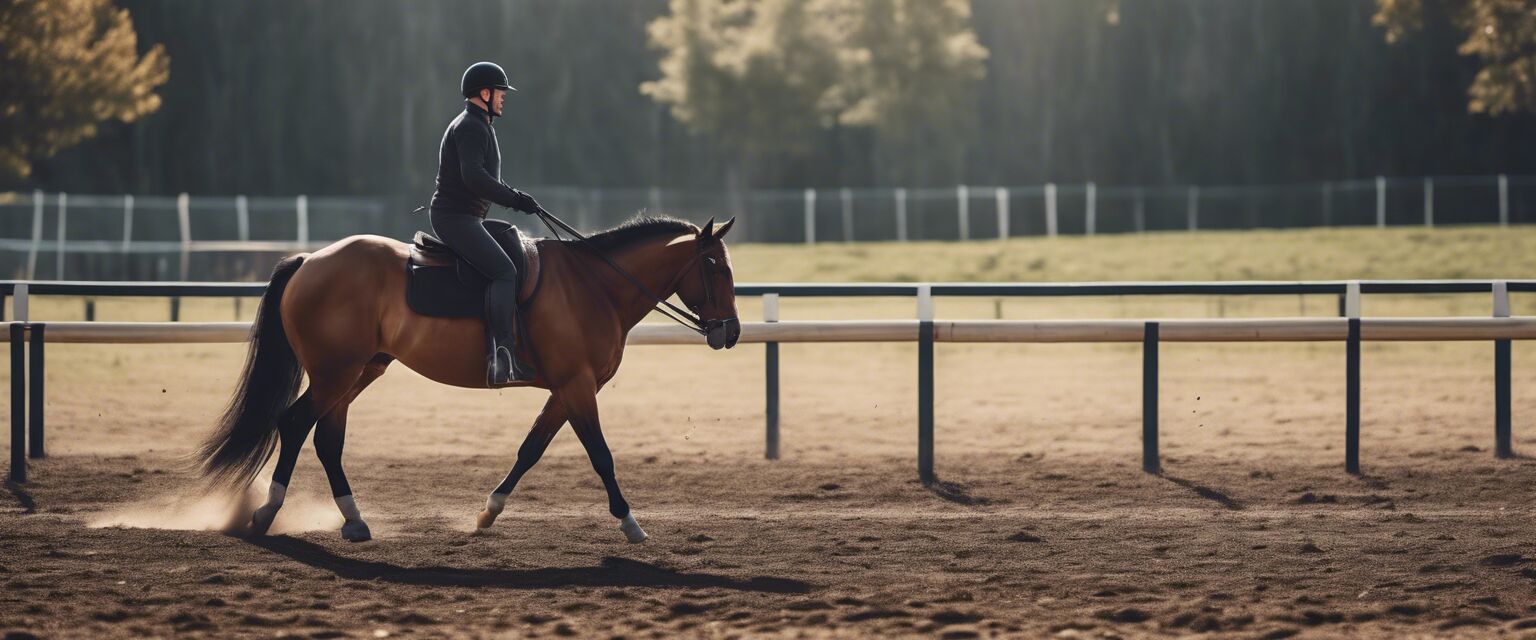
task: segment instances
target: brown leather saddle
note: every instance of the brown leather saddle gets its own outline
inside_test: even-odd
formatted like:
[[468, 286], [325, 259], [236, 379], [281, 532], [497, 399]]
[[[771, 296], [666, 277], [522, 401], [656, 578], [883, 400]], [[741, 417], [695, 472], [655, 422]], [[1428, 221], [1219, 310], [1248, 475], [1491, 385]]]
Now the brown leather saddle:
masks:
[[[484, 317], [487, 288], [490, 280], [433, 235], [418, 231], [414, 237], [407, 264], [406, 300], [409, 307], [420, 315], [439, 317]], [[513, 261], [520, 275], [519, 306], [525, 310], [537, 292], [540, 281], [540, 264], [537, 240], [525, 236], [514, 226], [504, 221], [488, 219], [482, 222], [492, 236]]]

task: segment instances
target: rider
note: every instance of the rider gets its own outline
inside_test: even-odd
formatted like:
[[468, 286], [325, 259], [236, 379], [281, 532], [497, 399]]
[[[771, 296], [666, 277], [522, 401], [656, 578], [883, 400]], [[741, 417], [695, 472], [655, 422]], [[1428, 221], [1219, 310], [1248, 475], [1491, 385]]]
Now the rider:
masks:
[[441, 142], [436, 187], [430, 206], [431, 226], [440, 239], [491, 281], [487, 293], [487, 330], [489, 346], [487, 386], [500, 386], [516, 380], [531, 380], [535, 375], [531, 365], [517, 359], [515, 345], [519, 275], [513, 262], [482, 224], [491, 203], [531, 214], [542, 210], [530, 195], [506, 185], [500, 178], [501, 154], [491, 119], [501, 115], [505, 93], [513, 90], [502, 67], [490, 62], [477, 62], [464, 71], [459, 92], [466, 98], [464, 110], [450, 122]]

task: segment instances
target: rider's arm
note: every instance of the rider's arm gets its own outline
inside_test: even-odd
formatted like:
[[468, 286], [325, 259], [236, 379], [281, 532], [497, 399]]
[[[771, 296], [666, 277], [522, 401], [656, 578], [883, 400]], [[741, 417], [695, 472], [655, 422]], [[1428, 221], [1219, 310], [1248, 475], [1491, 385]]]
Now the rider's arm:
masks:
[[483, 128], [474, 126], [460, 126], [455, 128], [454, 134], [460, 172], [465, 184], [473, 194], [503, 207], [516, 208], [521, 200], [517, 191], [509, 187], [490, 174], [483, 165], [488, 145], [493, 144], [490, 135]]

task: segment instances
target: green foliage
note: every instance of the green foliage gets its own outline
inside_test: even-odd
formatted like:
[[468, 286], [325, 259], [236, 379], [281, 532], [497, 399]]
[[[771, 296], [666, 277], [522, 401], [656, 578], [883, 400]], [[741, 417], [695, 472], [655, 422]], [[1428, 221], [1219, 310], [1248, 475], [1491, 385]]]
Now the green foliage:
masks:
[[33, 160], [45, 158], [95, 135], [98, 123], [114, 119], [128, 123], [156, 110], [161, 103], [154, 90], [168, 80], [168, 57], [158, 44], [141, 56], [137, 53], [137, 37], [127, 11], [115, 8], [109, 0], [0, 0], [0, 170], [23, 178], [30, 173]]
[[724, 144], [746, 151], [780, 151], [803, 152], [809, 148], [815, 131], [839, 112], [834, 96], [839, 74], [838, 41], [847, 16], [831, 11], [840, 1], [767, 0], [758, 4], [715, 0], [672, 0], [672, 15], [656, 19], [648, 27], [651, 43], [666, 52], [660, 64], [662, 79], [641, 84], [641, 92], [670, 107], [675, 118], [696, 130], [716, 133]]
[[[1461, 54], [1478, 58], [1482, 65], [1468, 90], [1470, 111], [1493, 115], [1521, 111], [1536, 112], [1536, 0], [1444, 0], [1442, 9], [1458, 29], [1466, 33], [1466, 40], [1458, 47]], [[1378, 11], [1372, 22], [1385, 29], [1387, 42], [1400, 42], [1408, 33], [1423, 28], [1425, 8], [1423, 0], [1377, 0]]]
[[671, 13], [649, 24], [650, 44], [662, 52], [660, 79], [641, 84], [641, 92], [670, 107], [675, 118], [695, 130], [716, 134], [724, 143], [743, 153], [776, 152], [804, 153], [812, 149], [821, 130], [839, 126], [871, 128], [890, 159], [923, 152], [940, 156], [957, 148], [975, 117], [976, 85], [984, 78], [987, 50], [979, 44], [970, 24], [969, 0], [766, 0], [750, 3], [727, 0], [671, 0]]

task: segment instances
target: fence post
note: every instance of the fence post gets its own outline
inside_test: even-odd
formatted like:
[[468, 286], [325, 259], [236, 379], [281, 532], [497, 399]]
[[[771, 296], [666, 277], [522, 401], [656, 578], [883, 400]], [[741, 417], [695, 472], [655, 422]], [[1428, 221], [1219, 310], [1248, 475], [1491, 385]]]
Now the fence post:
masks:
[[29, 284], [18, 284], [14, 286], [13, 295], [13, 309], [15, 322], [27, 322], [29, 319]]
[[[1495, 437], [1496, 441], [1495, 454], [1498, 458], [1514, 458], [1512, 447], [1512, 368], [1511, 339], [1495, 340]], [[1505, 281], [1495, 281], [1492, 286], [1493, 302], [1493, 317], [1506, 318], [1511, 316], [1507, 284]]]
[[1347, 473], [1360, 474], [1359, 455], [1360, 417], [1360, 344], [1360, 316], [1361, 312], [1360, 285], [1358, 281], [1349, 281], [1346, 286], [1345, 303], [1344, 307], [1348, 325], [1346, 345], [1346, 431], [1345, 464]]
[[661, 191], [659, 187], [653, 185], [649, 188], [648, 195], [648, 200], [651, 210], [654, 215], [660, 215], [662, 212], [662, 202]]
[[124, 199], [123, 220], [122, 251], [126, 256], [130, 250], [133, 219], [134, 203], [134, 197], [130, 194], [125, 194]]
[[587, 227], [593, 229], [600, 229], [607, 225], [603, 213], [603, 206], [604, 194], [603, 190], [594, 188], [588, 190], [588, 198], [590, 202], [589, 216], [586, 220]]
[[65, 248], [67, 217], [67, 193], [60, 192], [58, 196], [58, 218], [56, 260], [56, 279], [65, 281], [66, 246]]
[[853, 227], [852, 194], [849, 188], [844, 187], [840, 190], [841, 210], [841, 219], [843, 236], [842, 239], [845, 242], [854, 242]]
[[934, 468], [934, 313], [930, 284], [919, 285], [917, 296], [919, 334], [918, 339], [918, 462], [919, 479], [925, 484], [931, 484], [936, 478]]
[[26, 463], [25, 459], [26, 439], [25, 433], [26, 413], [25, 401], [27, 396], [26, 379], [26, 361], [23, 346], [25, 323], [29, 318], [29, 284], [17, 284], [14, 289], [14, 313], [16, 322], [11, 325], [11, 388], [12, 393], [11, 480], [20, 483], [26, 482]]
[[1323, 227], [1332, 227], [1333, 184], [1329, 180], [1322, 183], [1322, 195]]
[[1188, 188], [1186, 214], [1188, 231], [1193, 232], [1198, 231], [1199, 186], [1193, 185]]
[[998, 238], [1005, 240], [1010, 237], [1009, 224], [1009, 192], [1007, 188], [1003, 187], [997, 187], [995, 193], [998, 228]]
[[1386, 225], [1386, 207], [1385, 178], [1382, 176], [1376, 176], [1375, 180], [1376, 194], [1376, 226], [1383, 229]]
[[249, 240], [249, 217], [248, 198], [244, 195], [236, 195], [236, 210], [238, 234], [239, 240], [243, 242]]
[[20, 321], [10, 324], [11, 368], [11, 442], [9, 478], [11, 482], [26, 483], [25, 424], [26, 380], [24, 338], [25, 324]]
[[957, 197], [958, 225], [959, 239], [963, 241], [969, 239], [969, 195], [968, 186], [964, 185], [958, 185], [956, 193]]
[[1160, 469], [1158, 412], [1159, 398], [1159, 365], [1158, 361], [1159, 339], [1159, 322], [1146, 322], [1144, 327], [1143, 358], [1143, 470], [1148, 473], [1159, 473]]
[[805, 244], [815, 244], [815, 222], [816, 190], [809, 188], [804, 190], [804, 240]]
[[[779, 343], [768, 341], [765, 345], [766, 435], [766, 443], [765, 458], [771, 460], [780, 459], [780, 402]], [[779, 294], [770, 293], [762, 295], [764, 322], [775, 323], [779, 321]]]
[[296, 199], [297, 243], [302, 247], [307, 247], [309, 240], [308, 210], [307, 195], [298, 195]]
[[1433, 210], [1434, 190], [1432, 177], [1427, 176], [1423, 179], [1424, 215], [1424, 223], [1426, 227], [1433, 227]]
[[1085, 217], [1086, 235], [1091, 236], [1095, 235], [1096, 229], [1096, 184], [1092, 182], [1088, 182], [1086, 186], [1086, 208]]
[[184, 192], [177, 197], [177, 212], [181, 247], [180, 256], [180, 280], [187, 281], [189, 276], [190, 215], [189, 210], [190, 206], [189, 195]]
[[1508, 182], [1507, 175], [1501, 173], [1498, 177], [1499, 222], [1500, 226], [1507, 226], [1509, 221]]
[[1135, 196], [1133, 213], [1135, 233], [1144, 233], [1146, 229], [1145, 214], [1144, 187], [1137, 187], [1135, 190]]
[[906, 242], [908, 237], [907, 226], [907, 194], [905, 188], [896, 188], [894, 194], [896, 202], [896, 212], [897, 240], [900, 242]]
[[1055, 183], [1046, 183], [1045, 188], [1046, 224], [1048, 237], [1056, 237], [1058, 232], [1057, 189]]
[[29, 324], [29, 380], [30, 384], [29, 425], [28, 445], [30, 458], [45, 458], [44, 443], [44, 384], [45, 380], [44, 367], [44, 323]]
[[33, 190], [33, 212], [32, 235], [27, 264], [27, 279], [32, 280], [36, 279], [36, 264], [40, 246], [43, 222], [44, 194], [41, 190]]

